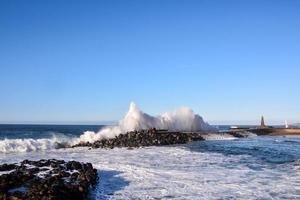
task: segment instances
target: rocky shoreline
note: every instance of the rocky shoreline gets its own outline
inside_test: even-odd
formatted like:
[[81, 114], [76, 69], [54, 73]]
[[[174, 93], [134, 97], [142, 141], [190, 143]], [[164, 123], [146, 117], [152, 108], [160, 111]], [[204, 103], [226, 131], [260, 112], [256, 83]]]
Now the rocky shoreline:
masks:
[[77, 144], [71, 147], [80, 147], [85, 146], [95, 148], [104, 148], [127, 147], [131, 147], [154, 146], [170, 145], [179, 144], [184, 144], [195, 141], [199, 141], [204, 140], [201, 133], [193, 132], [172, 132], [165, 130], [148, 129], [150, 130], [131, 131], [117, 136], [115, 138], [98, 140], [98, 141], [92, 143], [88, 142], [84, 142]]
[[86, 199], [90, 188], [95, 185], [98, 179], [97, 172], [90, 163], [82, 163], [75, 161], [66, 162], [62, 160], [50, 159], [52, 160], [45, 160], [33, 161], [25, 160], [18, 164], [4, 164], [0, 165], [0, 200], [19, 200], [23, 199], [36, 200], [40, 199], [45, 200], [79, 200]]

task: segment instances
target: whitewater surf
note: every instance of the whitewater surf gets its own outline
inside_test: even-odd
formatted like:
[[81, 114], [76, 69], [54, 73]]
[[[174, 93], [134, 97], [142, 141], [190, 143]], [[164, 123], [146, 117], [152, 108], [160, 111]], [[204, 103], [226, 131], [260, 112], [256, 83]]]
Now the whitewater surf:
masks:
[[[180, 132], [207, 132], [216, 131], [216, 128], [205, 122], [201, 116], [197, 114], [195, 114], [193, 110], [187, 107], [182, 107], [172, 112], [167, 112], [157, 116], [152, 116], [139, 109], [136, 104], [132, 102], [129, 107], [129, 109], [124, 118], [119, 121], [118, 125], [113, 126], [109, 126], [102, 128], [98, 131], [86, 131], [79, 136], [69, 136], [62, 134], [52, 134], [52, 136], [48, 138], [22, 138], [10, 139], [8, 138], [0, 140], [0, 152], [5, 153], [28, 152], [33, 151], [37, 151], [75, 146], [82, 143], [92, 143], [101, 140], [114, 138], [121, 134], [125, 134], [131, 131], [147, 130], [152, 128]], [[210, 136], [206, 134], [206, 138], [211, 139], [215, 138], [218, 139], [226, 139], [231, 136], [225, 135], [218, 135], [214, 134]]]

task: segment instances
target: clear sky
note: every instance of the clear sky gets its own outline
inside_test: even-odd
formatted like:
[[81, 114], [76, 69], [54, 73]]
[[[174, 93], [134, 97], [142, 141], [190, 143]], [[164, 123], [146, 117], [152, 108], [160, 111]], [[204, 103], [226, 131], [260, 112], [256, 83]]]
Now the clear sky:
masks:
[[0, 123], [9, 123], [31, 122], [38, 123], [50, 122], [59, 123], [97, 123], [120, 119], [127, 110], [130, 102], [134, 101], [146, 112], [154, 115], [183, 106], [189, 106], [211, 123], [248, 123], [257, 122], [261, 114], [265, 115], [267, 123], [276, 123], [287, 119], [294, 122], [300, 122], [300, 0], [247, 0], [243, 1], [221, 0], [117, 0], [97, 1], [45, 0], [27, 1], [0, 0]]

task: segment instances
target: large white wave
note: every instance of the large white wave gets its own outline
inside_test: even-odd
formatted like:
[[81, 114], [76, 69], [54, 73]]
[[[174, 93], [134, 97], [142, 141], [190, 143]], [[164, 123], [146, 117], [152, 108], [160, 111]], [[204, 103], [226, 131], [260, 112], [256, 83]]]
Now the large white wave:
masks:
[[92, 142], [103, 139], [112, 138], [120, 134], [135, 130], [148, 129], [152, 128], [161, 129], [165, 129], [173, 131], [210, 131], [215, 129], [204, 121], [201, 116], [196, 114], [190, 109], [186, 107], [179, 108], [179, 109], [173, 112], [168, 112], [163, 114], [156, 117], [150, 115], [142, 111], [137, 107], [135, 103], [131, 103], [129, 110], [123, 119], [115, 126], [106, 127], [102, 129], [98, 132], [87, 131], [83, 133], [80, 137], [76, 138], [71, 138], [64, 136], [54, 136], [48, 139], [8, 139], [0, 140], [0, 152], [4, 153], [21, 152], [35, 151], [51, 149], [63, 147], [78, 144], [82, 142]]
[[150, 115], [141, 111], [133, 101], [130, 105], [129, 110], [123, 119], [122, 119], [117, 126], [109, 127], [104, 128], [97, 133], [89, 131], [86, 132], [73, 142], [75, 143], [86, 142], [94, 142], [94, 141], [106, 138], [112, 138], [120, 134], [130, 131], [146, 129], [154, 128], [159, 129], [166, 129], [172, 131], [209, 131], [216, 130], [211, 126], [203, 120], [203, 118], [199, 115], [194, 113], [192, 109], [185, 107], [180, 108], [175, 111], [165, 113], [156, 117]]
[[5, 153], [12, 153], [23, 152], [38, 151], [50, 149], [56, 149], [54, 148], [64, 147], [68, 145], [68, 141], [70, 141], [70, 138], [66, 137], [58, 136], [60, 137], [54, 136], [52, 138], [34, 139], [8, 139], [0, 140], [0, 152]]

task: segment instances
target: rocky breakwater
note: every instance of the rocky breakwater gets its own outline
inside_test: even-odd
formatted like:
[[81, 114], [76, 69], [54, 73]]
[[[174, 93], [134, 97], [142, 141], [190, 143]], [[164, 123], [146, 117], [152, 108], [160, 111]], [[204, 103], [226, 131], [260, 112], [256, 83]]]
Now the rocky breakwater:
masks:
[[45, 160], [33, 161], [25, 160], [18, 164], [4, 164], [0, 165], [0, 199], [3, 200], [41, 200], [77, 200], [86, 199], [90, 188], [96, 184], [97, 180], [97, 170], [93, 168], [92, 164], [73, 161], [66, 162], [62, 160], [50, 159], [52, 160]]
[[94, 148], [105, 148], [126, 147], [134, 147], [153, 146], [170, 145], [179, 144], [183, 144], [188, 143], [194, 141], [204, 140], [200, 133], [190, 132], [172, 132], [164, 130], [149, 129], [149, 130], [132, 131], [127, 133], [116, 136], [115, 138], [98, 140], [93, 143], [86, 142], [75, 145], [72, 147], [84, 146], [88, 146]]

